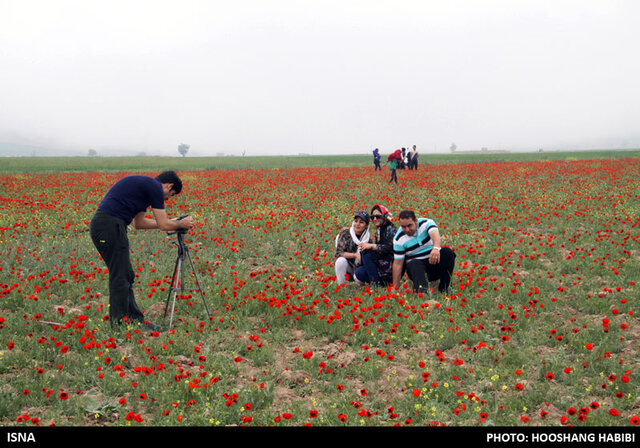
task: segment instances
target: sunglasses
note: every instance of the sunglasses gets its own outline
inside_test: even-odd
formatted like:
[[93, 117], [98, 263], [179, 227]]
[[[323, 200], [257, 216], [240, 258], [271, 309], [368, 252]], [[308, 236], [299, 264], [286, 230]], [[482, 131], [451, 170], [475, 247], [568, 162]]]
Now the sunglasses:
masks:
[[371, 215], [371, 216], [372, 221], [374, 219], [382, 219], [383, 217], [383, 215], [373, 214], [375, 215]]

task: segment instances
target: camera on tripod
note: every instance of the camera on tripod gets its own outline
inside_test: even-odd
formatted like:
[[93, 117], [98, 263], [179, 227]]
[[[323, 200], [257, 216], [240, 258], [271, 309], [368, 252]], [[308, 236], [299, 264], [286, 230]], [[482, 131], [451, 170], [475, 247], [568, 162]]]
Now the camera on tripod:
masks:
[[[177, 234], [179, 235], [183, 235], [187, 233], [188, 233], [188, 229], [178, 229], [176, 230], [167, 234], [170, 235]], [[185, 218], [189, 216], [188, 213], [187, 215], [183, 215], [178, 218], [176, 218], [176, 221], [180, 221]]]
[[[169, 328], [172, 328], [174, 312], [176, 308], [176, 302], [178, 290], [181, 290], [181, 297], [185, 295], [185, 285], [183, 275], [183, 268], [187, 260], [192, 271], [192, 277], [195, 282], [197, 291], [199, 292], [206, 311], [209, 318], [211, 317], [202, 288], [201, 288], [191, 256], [189, 252], [189, 247], [184, 241], [184, 235], [188, 234], [188, 229], [179, 229], [168, 233], [168, 235], [177, 235], [177, 242], [174, 244], [177, 246], [178, 252], [165, 307], [164, 315], [165, 319], [169, 310], [169, 304], [172, 298], [171, 313]], [[190, 215], [183, 215], [175, 220], [180, 221]]]

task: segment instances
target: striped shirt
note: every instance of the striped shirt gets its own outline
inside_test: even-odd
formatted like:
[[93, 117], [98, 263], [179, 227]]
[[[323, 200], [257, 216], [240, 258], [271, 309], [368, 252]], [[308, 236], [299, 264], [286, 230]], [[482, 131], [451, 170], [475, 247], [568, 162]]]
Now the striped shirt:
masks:
[[428, 257], [433, 247], [433, 242], [428, 232], [439, 229], [433, 220], [425, 218], [419, 218], [417, 221], [417, 231], [413, 236], [406, 235], [400, 227], [396, 233], [393, 241], [394, 259], [397, 260], [423, 259]]

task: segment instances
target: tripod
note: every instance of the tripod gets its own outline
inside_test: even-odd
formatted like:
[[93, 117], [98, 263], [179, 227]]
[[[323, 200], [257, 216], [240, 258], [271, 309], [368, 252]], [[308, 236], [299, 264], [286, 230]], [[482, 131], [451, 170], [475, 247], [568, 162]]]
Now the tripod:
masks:
[[187, 232], [183, 230], [181, 230], [174, 232], [168, 234], [170, 235], [177, 234], [177, 241], [178, 253], [166, 303], [164, 314], [164, 318], [166, 319], [170, 299], [173, 295], [173, 298], [169, 328], [172, 327], [173, 318], [178, 288], [178, 281], [180, 285], [181, 294], [184, 295], [183, 267], [185, 259], [185, 254], [188, 259], [192, 270], [197, 288], [202, 298], [208, 317], [211, 317], [207, 305], [204, 295], [200, 286], [196, 272], [187, 246], [184, 242], [184, 236]]

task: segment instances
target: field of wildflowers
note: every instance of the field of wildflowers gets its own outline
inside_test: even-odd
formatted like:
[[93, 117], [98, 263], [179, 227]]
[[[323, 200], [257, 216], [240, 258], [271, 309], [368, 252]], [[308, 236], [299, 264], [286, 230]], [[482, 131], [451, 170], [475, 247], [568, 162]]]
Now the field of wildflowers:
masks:
[[[113, 330], [108, 321], [108, 274], [86, 231], [95, 208], [108, 188], [125, 173], [10, 174], [1, 176], [0, 211], [0, 424], [24, 427], [56, 425], [219, 426], [235, 425], [316, 426], [479, 426], [623, 426], [640, 424], [638, 295], [640, 291], [640, 158], [421, 165], [418, 171], [399, 171], [399, 185], [387, 184], [388, 171], [374, 172], [373, 167], [183, 171], [184, 192], [166, 203], [170, 217], [191, 213], [197, 223], [186, 239], [211, 314], [208, 318], [191, 276], [187, 274], [185, 294], [178, 295], [173, 329], [163, 315], [176, 254], [175, 238], [159, 231], [130, 230], [131, 255], [136, 273], [136, 299], [149, 321], [165, 326], [162, 332], [150, 332], [134, 325]], [[457, 252], [456, 269], [449, 294], [414, 295], [408, 282], [397, 290], [335, 285], [333, 240], [339, 229], [350, 224], [354, 211], [384, 203], [396, 216], [404, 207], [437, 221], [445, 244]]]

